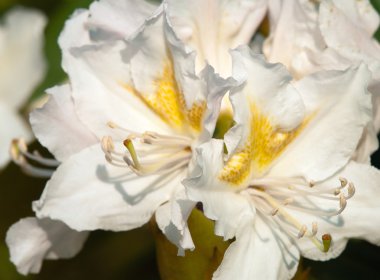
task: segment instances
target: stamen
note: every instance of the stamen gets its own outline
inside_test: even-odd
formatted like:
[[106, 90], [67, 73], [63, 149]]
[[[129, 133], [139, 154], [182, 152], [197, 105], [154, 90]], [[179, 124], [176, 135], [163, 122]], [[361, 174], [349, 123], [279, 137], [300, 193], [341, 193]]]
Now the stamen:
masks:
[[355, 187], [353, 183], [351, 181], [348, 185], [348, 196], [346, 196], [346, 199], [349, 199], [353, 197], [355, 193]]
[[308, 237], [312, 237], [316, 236], [316, 235], [318, 231], [318, 226], [316, 222], [313, 222], [312, 225], [312, 229], [311, 236]]
[[306, 233], [307, 232], [307, 228], [306, 225], [302, 225], [297, 237], [298, 237], [298, 239], [302, 238]]
[[[261, 213], [273, 216], [273, 220], [286, 232], [295, 238], [299, 238], [308, 237], [322, 252], [326, 252], [330, 249], [332, 239], [330, 234], [324, 234], [321, 240], [316, 237], [318, 230], [318, 226], [317, 222], [313, 222], [310, 229], [299, 221], [286, 210], [290, 209], [299, 212], [307, 213], [319, 217], [329, 217], [336, 216], [342, 213], [347, 206], [347, 200], [351, 198], [355, 193], [355, 188], [354, 184], [343, 177], [339, 178], [340, 183], [338, 187], [327, 189], [325, 188], [313, 190], [304, 187], [315, 187], [318, 185], [313, 181], [309, 181], [299, 177], [287, 178], [283, 180], [280, 178], [266, 178], [254, 179], [251, 186], [246, 190], [255, 201], [257, 208]], [[334, 211], [321, 209], [316, 205], [312, 204], [311, 208], [304, 206], [304, 203], [311, 203], [308, 197], [314, 197], [319, 199], [334, 200], [338, 202], [339, 208]]]
[[345, 208], [347, 204], [347, 201], [344, 195], [342, 193], [339, 198], [340, 198], [339, 202], [340, 204], [340, 208], [337, 214], [337, 215], [341, 213], [342, 213]]
[[35, 152], [32, 154], [28, 152], [26, 142], [22, 139], [13, 139], [10, 148], [10, 155], [13, 162], [19, 166], [23, 172], [31, 176], [43, 178], [49, 178], [54, 173], [54, 169], [43, 168], [34, 166], [27, 161], [27, 158], [35, 162], [45, 166], [52, 167], [56, 167], [60, 164], [58, 161], [51, 159], [43, 158], [39, 153]]
[[273, 210], [271, 214], [273, 216], [274, 216], [278, 213], [279, 209], [280, 208], [277, 208], [273, 209]]
[[340, 177], [339, 179], [341, 183], [341, 186], [342, 188], [346, 186], [348, 182], [346, 178]]

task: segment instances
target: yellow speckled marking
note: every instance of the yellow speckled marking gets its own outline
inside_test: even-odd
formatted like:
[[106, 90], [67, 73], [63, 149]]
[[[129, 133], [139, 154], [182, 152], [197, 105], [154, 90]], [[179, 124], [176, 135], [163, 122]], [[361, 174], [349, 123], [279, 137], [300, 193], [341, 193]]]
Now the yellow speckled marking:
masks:
[[179, 89], [174, 75], [172, 63], [169, 60], [165, 65], [161, 76], [154, 81], [154, 83], [157, 89], [155, 93], [149, 95], [147, 94], [142, 94], [132, 87], [128, 85], [124, 86], [131, 92], [132, 92], [137, 96], [144, 101], [144, 103], [162, 118], [166, 122], [173, 127], [177, 129], [184, 130], [190, 127], [194, 130], [200, 131], [204, 114], [206, 107], [206, 103], [202, 102], [194, 103], [190, 109], [186, 109], [184, 97]]
[[284, 150], [291, 141], [301, 132], [308, 122], [310, 120], [305, 120], [301, 125], [292, 131], [288, 132], [281, 132], [275, 129], [272, 125], [269, 118], [265, 116], [252, 104], [251, 111], [251, 130], [245, 146], [233, 155], [226, 164], [219, 175], [219, 179], [234, 185], [240, 185], [250, 178], [251, 173], [254, 172], [259, 176], [263, 173], [273, 160], [277, 158]]
[[194, 103], [190, 110], [186, 110], [187, 119], [191, 127], [197, 131], [199, 131], [201, 130], [202, 122], [205, 110], [206, 110], [206, 102], [203, 101], [203, 102]]

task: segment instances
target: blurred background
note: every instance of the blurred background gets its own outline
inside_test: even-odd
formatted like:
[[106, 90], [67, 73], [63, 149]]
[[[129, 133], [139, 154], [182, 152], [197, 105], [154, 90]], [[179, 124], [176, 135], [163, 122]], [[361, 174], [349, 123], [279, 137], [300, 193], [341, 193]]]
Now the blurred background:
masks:
[[[119, 233], [99, 231], [93, 232], [81, 252], [74, 258], [69, 260], [45, 261], [40, 274], [26, 277], [19, 275], [9, 260], [9, 253], [4, 241], [7, 229], [21, 218], [34, 215], [31, 209], [31, 202], [39, 198], [46, 181], [26, 176], [21, 172], [17, 166], [12, 163], [0, 172], [0, 280], [35, 279], [48, 280], [52, 279], [59, 280], [103, 279], [108, 280], [131, 279], [159, 279], [158, 271], [155, 262], [154, 241], [148, 227], [126, 232]], [[48, 64], [48, 70], [45, 78], [32, 95], [30, 101], [34, 101], [44, 93], [44, 89], [51, 87], [64, 81], [65, 75], [60, 66], [61, 57], [57, 42], [58, 36], [63, 27], [65, 19], [77, 8], [86, 8], [92, 1], [84, 0], [0, 0], [0, 16], [16, 5], [31, 7], [41, 10], [48, 18], [48, 22], [45, 32], [45, 53]], [[346, 250], [338, 259], [323, 263], [306, 260], [302, 262], [303, 268], [309, 271], [308, 278], [303, 279], [380, 279], [380, 248], [362, 241], [352, 240]], [[374, 165], [380, 168], [380, 152], [376, 152], [372, 159]], [[374, 6], [380, 11], [380, 0], [373, 0]], [[42, 150], [38, 143], [33, 143], [32, 149]], [[375, 36], [380, 39], [379, 29]], [[22, 111], [26, 114], [26, 108]]]

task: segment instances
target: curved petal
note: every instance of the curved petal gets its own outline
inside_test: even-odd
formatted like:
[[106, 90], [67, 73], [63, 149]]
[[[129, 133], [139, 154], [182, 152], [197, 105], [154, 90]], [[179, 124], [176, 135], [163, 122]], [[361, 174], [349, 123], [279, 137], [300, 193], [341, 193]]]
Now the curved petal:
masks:
[[245, 84], [243, 88], [237, 88], [232, 91], [230, 95], [231, 100], [234, 110], [234, 119], [236, 123], [235, 127], [224, 136], [229, 153], [233, 152], [239, 144], [245, 144], [245, 141], [250, 133], [253, 120], [252, 114], [255, 113], [262, 115], [269, 120], [272, 126], [276, 129], [282, 131], [288, 131], [294, 129], [301, 123], [304, 116], [304, 106], [300, 95], [290, 83], [292, 78], [284, 66], [280, 64], [270, 64], [266, 62], [261, 55], [254, 54], [247, 48], [240, 47], [232, 52], [233, 60], [233, 76], [237, 81], [246, 80]]
[[[378, 25], [379, 17], [369, 1], [360, 1], [364, 3], [358, 4], [358, 1], [348, 1], [344, 4], [337, 1], [323, 1], [320, 6], [319, 20], [320, 24], [320, 29], [327, 44], [327, 46], [335, 48], [343, 52], [347, 51], [352, 53], [356, 51], [365, 55], [369, 55], [378, 59], [380, 58], [380, 46], [372, 36]], [[350, 36], [345, 36], [346, 32], [349, 32]], [[373, 22], [368, 25], [368, 21]], [[354, 6], [363, 6], [359, 8]], [[334, 25], [334, 29], [330, 27]]]
[[24, 275], [31, 273], [39, 273], [44, 259], [49, 259], [70, 258], [76, 255], [82, 248], [88, 236], [88, 232], [78, 232], [71, 229], [61, 222], [48, 219], [38, 219], [30, 217], [22, 219], [15, 224], [11, 226], [7, 233], [6, 242], [9, 248], [12, 262], [16, 265], [18, 272]]
[[155, 4], [145, 1], [135, 0], [103, 0], [92, 3], [89, 9], [90, 15], [87, 24], [93, 32], [92, 36], [94, 40], [105, 39], [122, 39], [131, 36], [144, 23], [145, 19], [151, 16], [157, 7]]
[[30, 116], [30, 121], [34, 132], [41, 144], [48, 148], [50, 152], [54, 155], [57, 160], [62, 161], [84, 148], [92, 145], [98, 142], [97, 138], [81, 123], [76, 114], [73, 101], [71, 95], [70, 85], [64, 85], [52, 88], [48, 91], [50, 98], [43, 108], [34, 110]]
[[324, 49], [325, 45], [317, 23], [317, 10], [311, 1], [289, 1], [269, 0], [270, 33], [269, 37], [264, 43], [263, 52], [268, 60], [273, 63], [282, 62], [296, 78], [300, 78], [309, 73], [315, 72], [318, 68], [319, 62], [312, 59], [312, 57], [318, 54]]
[[192, 107], [201, 104], [207, 104], [205, 111], [203, 114], [203, 132], [200, 138], [200, 143], [208, 140], [212, 137], [217, 119], [221, 108], [221, 103], [229, 89], [236, 86], [237, 82], [232, 78], [225, 79], [216, 74], [214, 68], [208, 64], [203, 69], [199, 74], [196, 73], [195, 64], [195, 59], [196, 53], [188, 48], [183, 42], [181, 42], [174, 32], [173, 28], [167, 18], [165, 16], [165, 33], [171, 52], [173, 59], [173, 64], [175, 71], [175, 76], [184, 98], [186, 106], [186, 109], [191, 110]]
[[28, 98], [34, 89], [42, 79], [45, 73], [46, 65], [43, 57], [44, 35], [44, 28], [46, 24], [46, 20], [45, 16], [36, 10], [32, 10], [17, 8], [6, 14], [4, 26], [0, 26], [0, 85], [1, 100], [13, 108], [19, 108]]
[[361, 137], [364, 129], [371, 119], [372, 112], [371, 97], [367, 90], [368, 83], [370, 78], [370, 71], [363, 65], [358, 68], [348, 70], [344, 72], [322, 72], [314, 74], [294, 83], [295, 88], [299, 91], [305, 103], [306, 113], [311, 118], [306, 126], [273, 166], [269, 175], [282, 177], [301, 176], [314, 181], [322, 180], [330, 176], [345, 165], [353, 155]]
[[235, 241], [230, 245], [225, 254], [222, 263], [213, 276], [213, 280], [223, 280], [234, 279], [238, 274], [238, 278], [243, 280], [256, 279], [266, 279], [271, 280], [284, 279], [291, 279], [297, 271], [299, 256], [299, 252], [297, 248], [289, 242], [288, 237], [280, 232], [275, 231], [258, 216], [255, 221], [241, 226], [238, 230]]
[[209, 218], [216, 221], [215, 228], [215, 234], [222, 236], [227, 240], [234, 237], [239, 226], [244, 220], [253, 219], [255, 212], [255, 208], [242, 196], [237, 194], [218, 180], [218, 174], [223, 166], [223, 141], [213, 139], [197, 147], [196, 151], [194, 167], [187, 178], [183, 182], [186, 188], [188, 198], [196, 202], [201, 202], [203, 206], [204, 214]]
[[353, 156], [352, 159], [353, 160], [360, 163], [366, 163], [370, 164], [371, 160], [370, 157], [379, 147], [377, 136], [375, 129], [372, 124], [368, 124], [366, 128], [365, 128], [362, 136], [357, 147]]
[[90, 35], [88, 30], [86, 26], [88, 19], [90, 13], [86, 10], [76, 10], [71, 16], [65, 23], [63, 30], [58, 38], [58, 42], [60, 47], [62, 51], [62, 65], [63, 69], [67, 72], [67, 68], [66, 64], [70, 62], [70, 56], [71, 58], [70, 52], [71, 48], [83, 46], [91, 43]]
[[228, 76], [231, 72], [231, 61], [228, 55], [228, 50], [249, 42], [255, 31], [265, 15], [266, 9], [266, 1], [258, 0], [221, 1], [209, 0], [189, 1], [167, 0], [167, 12], [173, 27], [176, 33], [182, 41], [191, 46], [197, 53], [197, 61], [196, 65], [198, 71], [204, 67], [206, 61], [212, 66], [223, 76]]
[[[121, 126], [126, 127], [131, 131], [143, 132], [146, 131], [155, 131], [159, 133], [170, 133], [171, 131], [167, 124], [155, 113], [149, 107], [142, 99], [131, 90], [128, 84], [132, 82], [129, 65], [123, 61], [122, 54], [126, 47], [124, 42], [120, 41], [99, 45], [86, 46], [81, 48], [71, 49], [70, 63], [67, 64], [75, 107], [79, 119], [99, 138], [105, 135], [115, 134], [116, 133], [107, 126], [108, 122], [113, 122]], [[154, 80], [146, 81], [147, 84], [152, 85]], [[115, 135], [115, 138], [120, 137], [125, 138], [125, 132], [122, 136]]]
[[[339, 55], [348, 61], [339, 61], [338, 65], [333, 62], [328, 63], [324, 63], [323, 67], [327, 69], [343, 69], [353, 65], [358, 65], [363, 62], [367, 64], [373, 73], [373, 77], [378, 80], [380, 79], [380, 44], [372, 37], [373, 33], [368, 33], [369, 31], [373, 32], [374, 23], [378, 22], [378, 16], [376, 15], [377, 19], [373, 20], [373, 14], [376, 13], [368, 1], [361, 1], [360, 5], [357, 1], [348, 1], [344, 4], [337, 1], [325, 1], [321, 3], [319, 10], [319, 24], [321, 32], [328, 48], [337, 52]], [[344, 36], [348, 31], [351, 36]], [[369, 28], [368, 21], [372, 22]]]
[[59, 166], [48, 183], [39, 201], [34, 202], [33, 208], [39, 218], [48, 217], [52, 219], [61, 220], [75, 230], [90, 230], [101, 229], [119, 231], [140, 227], [148, 221], [159, 206], [170, 199], [173, 191], [180, 183], [184, 170], [165, 175], [138, 176], [127, 167], [123, 168], [113, 166], [105, 161], [105, 155], [98, 144], [87, 148], [72, 156]]
[[[182, 218], [186, 219], [181, 222], [186, 225], [180, 229], [174, 225], [172, 221], [173, 211], [173, 202], [169, 202], [162, 205], [158, 208], [155, 214], [157, 224], [160, 229], [167, 238], [171, 242], [178, 247], [178, 256], [184, 256], [186, 248], [187, 249], [193, 250], [195, 247], [188, 227], [186, 222], [188, 216]], [[195, 204], [191, 203], [192, 207]], [[187, 213], [190, 214], [191, 210]], [[178, 211], [182, 211], [179, 208]]]
[[[318, 233], [330, 233], [332, 237], [332, 244], [329, 253], [323, 253], [306, 240], [299, 242], [302, 254], [308, 258], [318, 260], [326, 260], [338, 256], [344, 249], [349, 238], [357, 238], [364, 239], [376, 245], [380, 246], [380, 235], [379, 231], [380, 221], [380, 217], [379, 213], [380, 209], [378, 198], [380, 194], [380, 170], [365, 164], [350, 162], [344, 169], [332, 178], [321, 184], [321, 187], [326, 186], [332, 186], [338, 182], [338, 178], [343, 177], [355, 184], [355, 193], [353, 197], [347, 201], [347, 206], [338, 219], [336, 216], [330, 219], [326, 218], [320, 218], [304, 215], [302, 220], [307, 223], [313, 220], [318, 221]], [[318, 203], [319, 201], [314, 199], [313, 202]], [[324, 204], [324, 208], [329, 206]], [[333, 207], [335, 205], [329, 204]]]
[[13, 110], [6, 104], [0, 102], [0, 163], [0, 168], [4, 167], [8, 163], [10, 159], [9, 150], [11, 142], [14, 138], [22, 138], [29, 142], [32, 138], [32, 135], [26, 123], [17, 112]]

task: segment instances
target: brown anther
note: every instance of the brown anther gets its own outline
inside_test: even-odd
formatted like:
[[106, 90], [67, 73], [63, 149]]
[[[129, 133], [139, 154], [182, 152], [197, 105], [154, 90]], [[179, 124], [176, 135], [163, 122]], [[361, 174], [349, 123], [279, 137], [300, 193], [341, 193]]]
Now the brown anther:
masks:
[[346, 186], [348, 182], [346, 178], [342, 177], [340, 177], [339, 180], [341, 184], [341, 186], [342, 188]]
[[297, 238], [298, 236], [298, 239], [302, 238], [306, 233], [307, 232], [307, 228], [306, 225], [302, 225], [299, 232]]
[[274, 216], [278, 213], [279, 209], [280, 208], [276, 208], [272, 210], [271, 215]]

